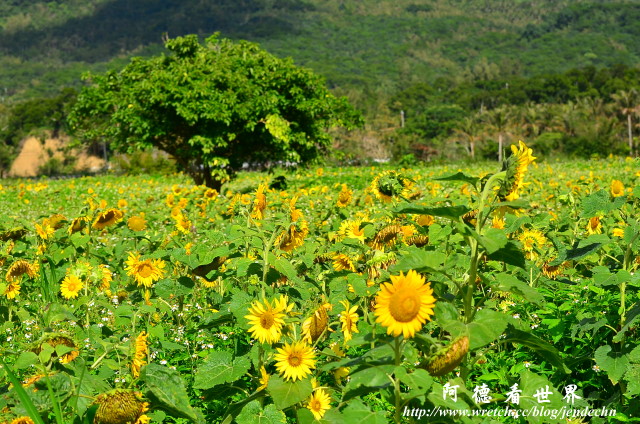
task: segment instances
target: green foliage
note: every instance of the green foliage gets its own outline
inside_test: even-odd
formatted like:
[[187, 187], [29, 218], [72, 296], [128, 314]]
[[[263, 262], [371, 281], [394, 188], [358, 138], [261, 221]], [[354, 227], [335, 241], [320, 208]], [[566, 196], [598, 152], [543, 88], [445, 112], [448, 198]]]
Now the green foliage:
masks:
[[195, 183], [217, 188], [232, 177], [244, 162], [263, 162], [279, 160], [301, 163], [312, 161], [330, 145], [331, 138], [325, 129], [337, 126], [349, 127], [359, 123], [359, 115], [344, 99], [332, 96], [324, 86], [324, 81], [307, 70], [295, 66], [291, 60], [278, 59], [251, 43], [220, 39], [214, 34], [202, 46], [195, 35], [167, 40], [166, 46], [170, 53], [149, 59], [136, 58], [120, 72], [111, 71], [102, 75], [88, 76], [91, 85], [83, 89], [70, 117], [74, 127], [83, 138], [91, 140], [101, 137], [110, 139], [112, 148], [119, 151], [130, 151], [155, 147], [172, 155], [182, 170], [193, 176]]

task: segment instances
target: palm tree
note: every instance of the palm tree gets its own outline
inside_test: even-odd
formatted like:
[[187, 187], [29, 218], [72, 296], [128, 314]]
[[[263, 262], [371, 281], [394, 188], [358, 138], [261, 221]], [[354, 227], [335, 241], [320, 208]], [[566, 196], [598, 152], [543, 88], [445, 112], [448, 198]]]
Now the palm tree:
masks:
[[476, 143], [480, 138], [480, 126], [478, 120], [476, 116], [466, 116], [463, 120], [459, 122], [457, 128], [454, 129], [454, 135], [462, 138], [468, 144], [466, 149], [471, 159], [475, 159], [475, 147]]
[[630, 155], [634, 156], [633, 128], [632, 116], [640, 111], [640, 93], [635, 89], [631, 89], [627, 91], [623, 90], [611, 95], [611, 97], [614, 101], [616, 106], [621, 113], [626, 116], [627, 120], [628, 143]]
[[502, 105], [485, 113], [484, 117], [489, 127], [498, 137], [498, 161], [502, 163], [503, 155], [504, 136], [507, 135], [509, 127], [511, 126], [512, 113], [506, 106]]

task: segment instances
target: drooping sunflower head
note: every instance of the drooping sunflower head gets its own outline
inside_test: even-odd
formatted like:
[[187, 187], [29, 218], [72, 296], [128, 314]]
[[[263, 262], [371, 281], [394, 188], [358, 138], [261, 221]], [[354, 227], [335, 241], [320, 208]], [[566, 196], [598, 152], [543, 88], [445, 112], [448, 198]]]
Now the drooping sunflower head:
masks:
[[377, 250], [384, 251], [385, 247], [391, 247], [397, 242], [397, 237], [403, 233], [402, 226], [396, 224], [392, 224], [387, 226], [383, 228], [376, 234], [371, 242], [372, 249]]
[[9, 282], [19, 281], [23, 275], [27, 275], [32, 278], [37, 277], [39, 270], [39, 265], [37, 262], [31, 263], [25, 260], [16, 260], [11, 266], [8, 270], [4, 278]]
[[255, 193], [255, 196], [253, 204], [253, 208], [251, 213], [251, 217], [255, 219], [259, 220], [263, 219], [264, 215], [267, 205], [267, 201], [265, 193], [267, 189], [267, 184], [260, 184], [258, 188]]
[[532, 149], [528, 148], [523, 141], [519, 141], [518, 147], [511, 145], [512, 154], [504, 161], [502, 169], [506, 174], [500, 187], [497, 194], [500, 200], [512, 201], [519, 198], [518, 191], [524, 187], [524, 178], [529, 166], [536, 158], [532, 156]]
[[330, 304], [324, 304], [314, 311], [312, 315], [303, 322], [302, 326], [302, 330], [305, 340], [312, 343], [318, 339], [328, 327], [329, 318], [328, 315], [327, 310], [332, 308]]
[[124, 213], [118, 209], [110, 208], [103, 212], [99, 213], [94, 221], [92, 226], [96, 229], [101, 230], [109, 226], [113, 225], [122, 220]]
[[309, 231], [307, 222], [304, 219], [291, 224], [288, 229], [283, 231], [278, 237], [276, 243], [280, 249], [286, 252], [290, 252], [304, 244], [305, 237], [307, 236]]
[[399, 276], [391, 276], [391, 283], [384, 283], [377, 295], [375, 301], [375, 311], [376, 321], [387, 328], [387, 333], [396, 337], [402, 334], [406, 338], [413, 337], [415, 333], [421, 329], [425, 322], [431, 319], [434, 314], [435, 300], [430, 284], [425, 282], [425, 278], [412, 269], [405, 275], [401, 272]]
[[455, 339], [447, 346], [440, 350], [426, 361], [425, 366], [426, 370], [433, 376], [442, 376], [454, 370], [462, 361], [468, 352], [469, 350], [469, 336], [464, 335]]
[[[35, 353], [39, 354], [42, 350], [44, 344], [48, 344], [55, 349], [58, 346], [65, 346], [71, 349], [69, 352], [65, 353], [58, 358], [59, 362], [65, 364], [69, 363], [75, 359], [79, 354], [78, 347], [72, 338], [62, 333], [45, 333], [38, 342]], [[58, 357], [54, 352], [53, 357]]]
[[395, 171], [391, 170], [389, 171], [385, 171], [374, 178], [369, 188], [376, 198], [386, 203], [390, 202], [395, 197], [406, 197], [409, 193], [409, 189], [413, 186], [413, 181], [409, 178]]
[[0, 233], [0, 241], [6, 241], [11, 240], [15, 241], [20, 239], [26, 235], [28, 231], [25, 228], [21, 227], [17, 227], [4, 231]]
[[55, 230], [59, 229], [63, 227], [67, 221], [67, 219], [64, 215], [60, 214], [53, 214], [48, 220], [49, 226], [53, 228]]
[[537, 254], [536, 250], [541, 248], [547, 243], [547, 239], [541, 231], [533, 229], [532, 230], [526, 229], [518, 236], [518, 240], [523, 244], [523, 248], [528, 259], [532, 260], [536, 258]]
[[339, 302], [344, 306], [344, 311], [340, 313], [341, 329], [343, 333], [345, 342], [347, 342], [352, 339], [352, 333], [358, 333], [357, 322], [359, 318], [357, 311], [358, 307], [357, 305], [351, 306], [347, 300]]
[[335, 253], [333, 256], [333, 267], [335, 271], [341, 271], [345, 270], [354, 272], [356, 269], [354, 264], [351, 258], [347, 254], [341, 253]]
[[94, 403], [99, 405], [94, 418], [93, 424], [144, 424], [149, 422], [149, 417], [144, 414], [148, 411], [148, 403], [144, 402], [140, 393], [130, 390], [115, 389], [109, 392], [98, 395], [95, 399]]
[[147, 340], [148, 336], [146, 332], [142, 331], [135, 339], [133, 356], [131, 367], [132, 374], [134, 378], [138, 378], [140, 374], [141, 367], [147, 364], [148, 349], [148, 345]]
[[566, 262], [556, 265], [549, 265], [554, 260], [551, 260], [544, 263], [542, 267], [542, 272], [547, 278], [554, 279], [562, 274], [569, 264]]
[[601, 234], [602, 232], [602, 228], [601, 217], [599, 216], [594, 216], [589, 219], [586, 228], [588, 234], [590, 235], [597, 234]]
[[79, 232], [86, 228], [87, 228], [87, 224], [89, 220], [89, 217], [83, 216], [82, 217], [78, 217], [73, 219], [67, 230], [67, 231], [70, 235], [74, 233]]
[[365, 239], [365, 232], [364, 228], [361, 228], [363, 220], [361, 219], [357, 219], [353, 220], [347, 220], [342, 222], [339, 229], [338, 234], [345, 238], [356, 239], [363, 242]]
[[315, 354], [312, 348], [303, 341], [299, 342], [295, 342], [291, 344], [287, 343], [281, 348], [277, 349], [278, 353], [274, 357], [277, 362], [276, 365], [277, 370], [281, 373], [285, 380], [291, 380], [295, 381], [306, 377], [311, 373], [311, 369], [315, 368]]

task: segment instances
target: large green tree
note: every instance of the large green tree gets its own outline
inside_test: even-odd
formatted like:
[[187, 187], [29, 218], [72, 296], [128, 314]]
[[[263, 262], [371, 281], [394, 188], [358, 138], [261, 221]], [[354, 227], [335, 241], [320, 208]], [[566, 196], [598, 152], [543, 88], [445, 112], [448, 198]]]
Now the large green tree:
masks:
[[148, 59], [134, 58], [123, 70], [88, 76], [89, 85], [82, 90], [69, 119], [78, 136], [89, 141], [104, 139], [116, 150], [126, 152], [155, 147], [172, 155], [183, 170], [191, 175], [196, 183], [219, 189], [246, 162], [288, 161], [302, 163], [315, 159], [331, 145], [330, 129], [334, 127], [350, 128], [361, 123], [361, 116], [345, 99], [333, 96], [328, 90], [323, 79], [310, 71], [294, 65], [291, 59], [280, 59], [259, 48], [256, 44], [243, 41], [235, 42], [212, 35], [201, 45], [195, 35], [166, 40], [165, 46], [170, 53]]

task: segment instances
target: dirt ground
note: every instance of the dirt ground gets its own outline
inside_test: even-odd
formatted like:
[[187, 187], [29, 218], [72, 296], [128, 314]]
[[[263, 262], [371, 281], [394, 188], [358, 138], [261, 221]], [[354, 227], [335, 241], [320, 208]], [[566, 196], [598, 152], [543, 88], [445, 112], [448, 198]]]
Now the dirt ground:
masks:
[[[56, 157], [62, 160], [64, 156], [63, 149], [69, 141], [63, 138], [59, 139], [49, 138], [44, 141], [44, 143], [35, 137], [29, 137], [23, 141], [21, 150], [12, 165], [9, 172], [9, 176], [18, 177], [30, 177], [37, 176], [37, 170], [42, 165], [51, 157], [50, 152]], [[104, 160], [98, 157], [89, 155], [83, 151], [75, 150], [70, 153], [77, 158], [75, 169], [78, 171], [87, 171], [94, 172], [100, 170], [104, 165]]]

